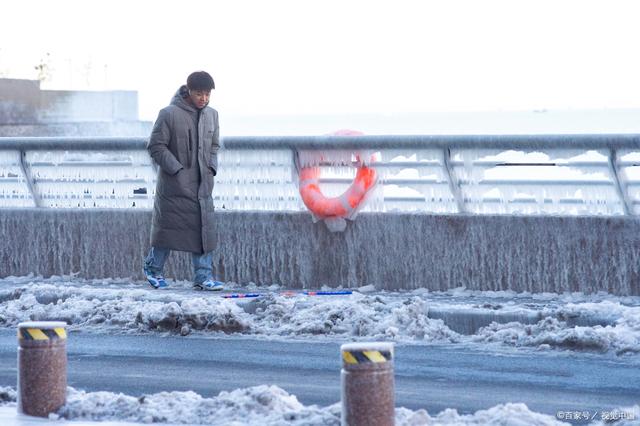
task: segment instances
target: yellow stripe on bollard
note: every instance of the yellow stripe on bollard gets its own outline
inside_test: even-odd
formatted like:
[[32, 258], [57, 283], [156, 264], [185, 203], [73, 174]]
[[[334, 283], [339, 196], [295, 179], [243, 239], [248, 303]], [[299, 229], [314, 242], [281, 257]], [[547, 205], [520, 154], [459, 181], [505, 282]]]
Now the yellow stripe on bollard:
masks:
[[42, 330], [38, 329], [31, 328], [27, 328], [26, 330], [29, 335], [34, 339], [32, 340], [48, 340], [49, 338]]
[[370, 360], [373, 362], [386, 362], [387, 358], [380, 353], [382, 352], [376, 351], [363, 351], [364, 355]]
[[35, 340], [40, 341], [45, 340], [66, 339], [67, 335], [66, 330], [61, 327], [59, 328], [42, 329], [36, 328], [19, 328], [17, 334], [19, 339], [30, 340]]
[[358, 350], [356, 351], [353, 350], [349, 351], [342, 351], [343, 360], [348, 364], [357, 364], [378, 363], [382, 363], [387, 362], [392, 360], [393, 356], [391, 351], [386, 351], [370, 350], [362, 351]]
[[346, 352], [346, 351], [342, 353], [344, 361], [348, 364], [357, 364], [358, 362], [356, 358], [349, 352]]

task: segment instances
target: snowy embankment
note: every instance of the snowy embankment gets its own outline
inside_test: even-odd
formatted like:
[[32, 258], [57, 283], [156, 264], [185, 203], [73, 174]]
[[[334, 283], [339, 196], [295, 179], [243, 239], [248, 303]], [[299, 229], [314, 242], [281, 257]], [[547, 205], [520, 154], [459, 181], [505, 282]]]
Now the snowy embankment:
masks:
[[[450, 292], [436, 293], [420, 290], [409, 292], [376, 292], [367, 287], [346, 296], [318, 296], [292, 295], [274, 286], [268, 288], [251, 286], [249, 290], [262, 293], [260, 297], [243, 299], [224, 298], [218, 293], [205, 293], [192, 290], [189, 283], [177, 282], [167, 291], [154, 290], [139, 282], [135, 283], [115, 280], [83, 280], [71, 277], [54, 277], [47, 279], [28, 277], [0, 279], [0, 327], [14, 327], [23, 320], [61, 320], [69, 323], [69, 329], [114, 333], [160, 332], [184, 335], [194, 334], [219, 333], [268, 337], [322, 338], [360, 340], [367, 339], [417, 343], [483, 344], [498, 347], [529, 347], [541, 349], [581, 350], [621, 354], [640, 353], [640, 297], [616, 297], [604, 294], [591, 295], [575, 294], [520, 294], [505, 292], [474, 292], [457, 289]], [[247, 287], [236, 286], [237, 291], [247, 291]]]
[[[194, 392], [164, 392], [136, 397], [108, 392], [85, 392], [68, 387], [67, 402], [57, 413], [49, 416], [54, 419], [110, 421], [204, 425], [264, 425], [331, 426], [340, 424], [341, 406], [339, 402], [327, 407], [305, 406], [298, 401], [295, 395], [291, 395], [277, 386], [262, 385], [228, 392], [222, 392], [214, 398], [205, 398]], [[400, 407], [396, 409], [396, 426], [444, 425], [475, 425], [498, 424], [550, 426], [567, 424], [551, 416], [530, 411], [525, 404], [507, 403], [466, 415], [459, 414], [454, 408], [445, 410], [436, 415], [431, 415], [424, 409], [415, 411]], [[16, 393], [13, 388], [0, 387], [0, 405], [15, 405]], [[621, 408], [618, 412], [627, 417], [640, 418], [640, 406]], [[621, 426], [633, 421], [615, 423]]]

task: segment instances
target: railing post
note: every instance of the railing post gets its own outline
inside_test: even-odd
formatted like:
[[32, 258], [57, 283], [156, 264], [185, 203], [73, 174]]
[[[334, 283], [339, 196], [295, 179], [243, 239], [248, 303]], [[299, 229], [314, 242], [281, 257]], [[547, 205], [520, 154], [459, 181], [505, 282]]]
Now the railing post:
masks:
[[610, 170], [615, 183], [616, 191], [622, 203], [625, 216], [626, 215], [632, 215], [634, 211], [632, 203], [628, 196], [626, 186], [626, 180], [622, 178], [624, 178], [624, 173], [618, 169], [617, 153], [616, 149], [610, 148], [609, 156], [608, 157]]
[[42, 208], [42, 201], [35, 187], [31, 173], [29, 168], [26, 163], [25, 156], [26, 158], [26, 151], [19, 150], [20, 163], [20, 167], [31, 195], [34, 202], [35, 207]]
[[448, 147], [443, 150], [444, 167], [448, 182], [450, 190], [456, 202], [459, 213], [467, 213], [467, 211], [463, 196], [462, 195], [460, 185], [454, 172], [452, 168], [451, 161], [451, 149]]

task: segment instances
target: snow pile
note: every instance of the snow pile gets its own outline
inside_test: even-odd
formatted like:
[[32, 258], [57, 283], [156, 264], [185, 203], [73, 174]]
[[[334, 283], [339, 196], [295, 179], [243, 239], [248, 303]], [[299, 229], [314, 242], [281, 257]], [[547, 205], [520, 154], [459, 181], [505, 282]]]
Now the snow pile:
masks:
[[191, 329], [219, 331], [228, 333], [244, 331], [248, 328], [250, 320], [247, 314], [235, 303], [226, 299], [206, 299], [194, 296], [179, 296], [137, 289], [123, 290], [69, 287], [46, 284], [34, 284], [29, 286], [0, 292], [0, 325], [15, 326], [21, 321], [58, 320], [67, 322], [71, 329], [82, 327], [83, 329], [116, 327], [114, 328], [144, 331], [166, 331], [188, 333]]
[[[110, 392], [86, 392], [67, 387], [67, 403], [55, 414], [49, 416], [54, 419], [65, 419], [73, 421], [123, 421], [141, 423], [159, 423], [205, 425], [253, 425], [340, 426], [341, 406], [339, 402], [326, 407], [306, 406], [300, 403], [297, 398], [277, 386], [262, 385], [253, 387], [238, 389], [228, 392], [224, 391], [212, 398], [205, 398], [194, 392], [164, 392], [136, 397]], [[461, 415], [454, 409], [447, 409], [432, 417], [425, 409], [415, 411], [401, 407], [395, 409], [395, 424], [399, 426], [458, 425], [476, 425], [495, 424], [552, 426], [565, 424], [551, 416], [531, 411], [523, 403], [508, 403], [467, 415]], [[4, 392], [15, 395], [13, 388], [0, 388], [0, 395]], [[620, 411], [632, 414], [630, 409]]]
[[[556, 311], [556, 317], [547, 317], [535, 324], [528, 325], [515, 322], [504, 324], [493, 323], [486, 327], [481, 328], [472, 338], [475, 342], [497, 342], [517, 346], [531, 346], [543, 348], [558, 348], [574, 350], [585, 350], [605, 352], [612, 351], [619, 355], [626, 353], [635, 353], [640, 352], [640, 307], [627, 307], [609, 302], [603, 302], [599, 304], [587, 303], [578, 305], [571, 304]], [[568, 326], [566, 321], [562, 321], [556, 318], [573, 319], [581, 315], [592, 316], [598, 313], [597, 318], [610, 317], [612, 321], [615, 317], [614, 325], [574, 326]]]
[[40, 284], [0, 291], [0, 325], [15, 326], [22, 321], [58, 320], [68, 322], [70, 329], [115, 328], [125, 331], [166, 331], [185, 335], [194, 331], [236, 333], [284, 336], [315, 336], [319, 335], [429, 340], [457, 341], [460, 337], [440, 320], [428, 318], [426, 301], [417, 297], [406, 299], [384, 299], [378, 296], [355, 294], [345, 298], [321, 297], [294, 297], [272, 293], [251, 301], [242, 307], [233, 300], [220, 297], [215, 294], [162, 292], [137, 289], [127, 290]]
[[610, 352], [618, 354], [640, 353], [640, 297], [618, 298], [607, 294], [585, 295], [580, 294], [542, 295], [507, 292], [475, 292], [459, 289], [436, 293], [421, 289], [408, 292], [369, 292], [338, 296], [310, 296], [285, 291], [258, 289], [261, 297], [240, 299], [223, 298], [219, 293], [194, 292], [190, 286], [179, 282], [166, 291], [151, 290], [145, 284], [111, 280], [58, 279], [36, 279], [10, 278], [0, 279], [0, 327], [15, 327], [20, 321], [39, 320], [58, 320], [68, 322], [70, 330], [79, 329], [91, 331], [132, 333], [157, 332], [186, 335], [197, 334], [228, 333], [269, 337], [277, 336], [334, 339], [338, 338], [386, 340], [416, 343], [424, 342], [437, 343], [489, 344], [546, 349]]
[[403, 408], [396, 408], [396, 425], [408, 426], [453, 425], [461, 426], [484, 425], [536, 426], [543, 426], [566, 425], [566, 423], [556, 420], [555, 417], [530, 411], [526, 405], [521, 403], [510, 403], [496, 406], [485, 410], [480, 410], [471, 415], [461, 415], [454, 409], [446, 409], [434, 417], [430, 416], [426, 410], [422, 410], [414, 411]]
[[607, 301], [617, 302], [628, 305], [638, 305], [640, 302], [640, 296], [619, 296], [601, 291], [595, 293], [573, 292], [554, 293], [550, 292], [542, 292], [534, 293], [526, 291], [518, 292], [511, 290], [471, 290], [464, 287], [459, 287], [441, 291], [431, 291], [425, 288], [420, 288], [411, 290], [412, 293], [419, 294], [429, 294], [433, 296], [450, 296], [462, 299], [476, 298], [487, 299], [502, 299], [506, 301], [515, 300], [519, 300], [529, 302], [533, 301], [542, 302], [557, 302], [562, 304], [579, 303], [597, 303]]
[[418, 340], [459, 342], [460, 336], [445, 326], [442, 320], [428, 318], [428, 309], [425, 301], [417, 297], [398, 300], [355, 293], [347, 298], [330, 298], [302, 299], [268, 295], [255, 302], [255, 314], [254, 323], [255, 331], [265, 334], [271, 334], [295, 336], [314, 335], [346, 335], [354, 337], [382, 338], [400, 340]]
[[[202, 425], [251, 425], [340, 426], [341, 406], [339, 402], [326, 407], [306, 406], [300, 403], [297, 398], [277, 386], [262, 385], [253, 387], [220, 392], [216, 397], [206, 398], [194, 392], [164, 392], [136, 397], [110, 392], [84, 392], [68, 386], [66, 403], [57, 413], [49, 415], [53, 419], [65, 419], [73, 421], [121, 421], [141, 423], [160, 423]], [[567, 425], [552, 416], [532, 411], [523, 403], [506, 403], [470, 414], [461, 414], [450, 408], [432, 416], [424, 409], [414, 411], [398, 406], [395, 411], [395, 425], [400, 426], [476, 426], [490, 424], [522, 426], [544, 426]], [[625, 426], [636, 424], [640, 418], [640, 405], [600, 412], [601, 416], [610, 416], [592, 422], [591, 426], [603, 426], [617, 420], [616, 425]], [[16, 392], [12, 387], [0, 388], [0, 405], [15, 405]]]
[[67, 402], [53, 417], [63, 418], [68, 420], [123, 421], [146, 423], [162, 423], [208, 425], [276, 425], [280, 424], [299, 425], [340, 425], [340, 409], [338, 404], [322, 409], [315, 406], [305, 407], [296, 398], [277, 386], [262, 385], [254, 387], [224, 392], [213, 398], [205, 398], [194, 392], [164, 392], [136, 397], [108, 392], [86, 392], [68, 388]]
[[633, 313], [640, 314], [640, 308], [635, 308], [624, 305], [617, 301], [608, 300], [604, 300], [596, 303], [592, 302], [583, 302], [581, 303], [571, 302], [558, 306], [550, 308], [544, 310], [543, 314], [553, 315], [562, 320], [576, 320], [580, 318], [596, 318], [606, 322], [613, 323], [623, 316]]
[[135, 321], [139, 329], [150, 330], [154, 329], [171, 331], [179, 330], [182, 335], [188, 334], [193, 330], [199, 330], [218, 331], [228, 333], [244, 332], [251, 327], [251, 321], [247, 314], [236, 304], [226, 299], [215, 300], [200, 298], [187, 298], [179, 302], [158, 302], [144, 306], [138, 310]]
[[15, 389], [11, 387], [4, 387], [0, 386], [0, 406], [4, 405], [13, 404], [17, 401], [17, 393]]

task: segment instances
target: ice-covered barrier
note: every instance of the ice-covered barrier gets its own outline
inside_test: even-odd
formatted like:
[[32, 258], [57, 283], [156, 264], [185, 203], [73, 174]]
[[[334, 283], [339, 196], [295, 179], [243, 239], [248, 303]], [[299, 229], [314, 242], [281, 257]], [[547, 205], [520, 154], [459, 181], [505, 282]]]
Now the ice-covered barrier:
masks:
[[[213, 195], [216, 206], [232, 210], [305, 211], [306, 207], [298, 194], [301, 172], [306, 168], [318, 168], [319, 173], [313, 173], [323, 194], [331, 198], [344, 192], [357, 175], [353, 165], [363, 163], [376, 178], [375, 190], [368, 193], [362, 212], [403, 212], [549, 215], [640, 215], [640, 134], [582, 134], [577, 135], [364, 135], [356, 137], [341, 135], [273, 137], [230, 137], [223, 140], [224, 149], [219, 152], [219, 170]], [[156, 169], [145, 149], [146, 138], [107, 138], [47, 137], [41, 138], [0, 138], [0, 207], [89, 208], [125, 208], [148, 209], [153, 205]]]
[[[312, 224], [306, 212], [251, 212], [217, 212], [215, 225], [219, 248], [215, 251], [214, 266], [220, 279], [242, 283], [279, 284], [289, 288], [354, 287], [373, 285], [379, 289], [416, 289], [444, 290], [463, 286], [471, 290], [509, 290], [519, 292], [604, 292], [620, 295], [640, 295], [640, 222], [632, 217], [559, 217], [447, 215], [376, 213], [363, 213], [344, 233], [333, 234], [321, 223]], [[43, 276], [76, 274], [86, 278], [129, 277], [140, 279], [142, 259], [148, 249], [151, 212], [143, 210], [94, 210], [0, 209], [0, 277], [34, 274]], [[190, 257], [174, 252], [167, 266], [166, 275], [180, 279], [190, 279]]]

